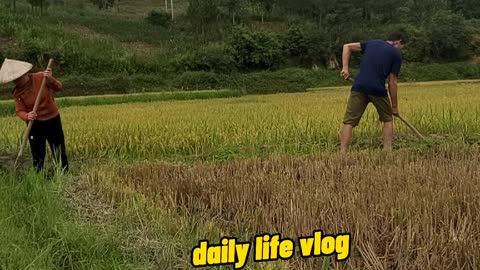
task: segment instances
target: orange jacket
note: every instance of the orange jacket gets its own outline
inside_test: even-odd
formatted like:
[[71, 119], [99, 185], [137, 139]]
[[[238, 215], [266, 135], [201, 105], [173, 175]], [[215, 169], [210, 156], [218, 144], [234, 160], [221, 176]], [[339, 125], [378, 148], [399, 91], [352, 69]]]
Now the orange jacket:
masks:
[[[36, 98], [40, 90], [41, 84], [44, 77], [43, 72], [29, 74], [31, 80], [25, 85], [20, 87], [16, 87], [12, 93], [15, 99], [16, 109], [16, 114], [25, 121], [28, 121], [28, 113], [32, 111], [35, 103]], [[37, 111], [37, 120], [43, 121], [52, 119], [58, 115], [59, 111], [53, 96], [53, 92], [58, 92], [63, 90], [62, 83], [52, 77], [51, 80], [47, 80], [46, 87], [41, 98]]]

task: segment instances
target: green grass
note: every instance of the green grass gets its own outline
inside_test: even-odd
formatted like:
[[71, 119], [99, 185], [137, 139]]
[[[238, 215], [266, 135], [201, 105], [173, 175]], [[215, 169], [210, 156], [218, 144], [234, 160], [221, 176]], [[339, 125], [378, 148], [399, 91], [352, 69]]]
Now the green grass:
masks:
[[55, 24], [61, 21], [62, 25], [65, 29], [72, 28], [75, 30], [75, 26], [83, 26], [86, 31], [82, 33], [92, 36], [96, 34], [101, 35], [109, 36], [120, 42], [143, 42], [155, 45], [168, 45], [165, 41], [169, 39], [172, 35], [167, 29], [149, 24], [142, 19], [144, 18], [128, 18], [115, 16], [108, 14], [104, 14], [96, 12], [80, 12], [74, 9], [67, 12], [58, 9], [53, 12], [57, 16], [47, 16], [46, 21], [50, 24]]
[[[16, 175], [0, 168], [0, 240], [0, 269], [120, 269], [193, 269], [189, 263], [190, 250], [197, 245], [199, 240], [206, 238], [219, 241], [224, 232], [216, 228], [214, 222], [203, 220], [197, 216], [185, 217], [154, 207], [140, 193], [130, 192], [128, 202], [120, 204], [114, 203], [115, 208], [106, 209], [113, 212], [105, 219], [105, 210], [98, 206], [99, 202], [106, 204], [100, 193], [97, 203], [91, 197], [83, 198], [86, 194], [81, 193], [85, 186], [81, 186], [75, 190], [68, 186], [88, 185], [90, 174], [82, 173], [80, 177], [75, 177], [77, 183], [72, 183], [69, 177], [58, 175], [53, 178], [27, 171]], [[256, 267], [250, 266], [244, 269], [259, 269]], [[230, 269], [225, 266], [217, 269]], [[96, 192], [89, 187], [89, 192]]]
[[112, 227], [97, 227], [73, 218], [64, 204], [63, 186], [65, 178], [58, 176], [54, 179], [50, 179], [31, 173], [16, 175], [0, 170], [0, 223], [2, 228], [0, 235], [2, 242], [0, 246], [0, 269], [125, 269], [142, 268], [148, 266], [147, 262], [142, 261], [141, 256], [133, 256], [134, 254], [121, 249], [122, 241], [119, 232]]

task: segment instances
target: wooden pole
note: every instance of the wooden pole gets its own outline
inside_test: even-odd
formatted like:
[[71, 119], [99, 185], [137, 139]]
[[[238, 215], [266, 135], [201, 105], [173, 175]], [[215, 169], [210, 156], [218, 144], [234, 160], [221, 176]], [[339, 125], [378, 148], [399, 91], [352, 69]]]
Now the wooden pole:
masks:
[[[18, 166], [18, 162], [20, 158], [23, 154], [24, 148], [29, 135], [33, 125], [34, 120], [30, 121], [29, 121], [28, 125], [23, 135], [23, 137], [19, 152], [16, 159], [15, 164], [15, 170], [16, 170]], [[46, 78], [44, 77], [42, 81], [39, 93], [37, 95], [34, 106], [33, 111], [34, 112], [36, 113], [42, 96], [47, 82]], [[53, 63], [53, 59], [50, 59], [48, 63], [47, 69], [50, 69]]]
[[412, 130], [417, 136], [418, 137], [423, 140], [425, 140], [425, 138], [414, 126], [400, 115], [395, 116], [398, 118]]

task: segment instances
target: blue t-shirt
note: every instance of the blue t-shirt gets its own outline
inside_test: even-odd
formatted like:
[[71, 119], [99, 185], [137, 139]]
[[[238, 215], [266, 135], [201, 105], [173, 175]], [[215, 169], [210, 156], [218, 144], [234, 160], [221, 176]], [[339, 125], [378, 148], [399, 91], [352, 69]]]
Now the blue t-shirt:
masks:
[[391, 73], [398, 77], [400, 72], [402, 61], [400, 50], [385, 41], [379, 40], [373, 40], [371, 41], [361, 42], [361, 47], [363, 56], [361, 61], [359, 74], [356, 77], [352, 89], [354, 91], [364, 92], [369, 95], [380, 96], [388, 96], [387, 91], [385, 86], [386, 80]]

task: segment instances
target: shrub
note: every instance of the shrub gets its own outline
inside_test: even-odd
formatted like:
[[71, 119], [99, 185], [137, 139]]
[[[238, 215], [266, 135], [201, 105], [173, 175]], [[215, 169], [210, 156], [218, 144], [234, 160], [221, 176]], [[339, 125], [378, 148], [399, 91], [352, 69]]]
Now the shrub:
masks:
[[480, 77], [480, 65], [470, 64], [459, 62], [461, 63], [439, 64], [431, 64], [427, 65], [411, 64], [405, 65], [401, 72], [400, 79], [403, 81], [425, 81], [446, 80], [469, 79], [475, 79]]
[[98, 7], [98, 9], [102, 10], [103, 9], [108, 9], [113, 7], [115, 2], [115, 0], [90, 0], [90, 2], [91, 2]]
[[282, 51], [282, 45], [278, 36], [273, 33], [263, 32], [259, 32], [242, 28], [236, 28], [228, 43], [228, 50], [230, 54], [235, 60], [239, 67], [245, 70], [249, 70], [270, 69], [279, 67], [281, 63], [285, 61]]
[[147, 89], [152, 90], [157, 90], [164, 86], [165, 86], [163, 78], [159, 76], [149, 75], [149, 76], [140, 74], [132, 75], [125, 74], [119, 73], [121, 74], [109, 75], [102, 75], [106, 77], [94, 77], [87, 75], [81, 75], [65, 77], [60, 79], [62, 82], [65, 90], [57, 95], [62, 96], [82, 96], [89, 95], [112, 94], [124, 94], [138, 92], [143, 92]]
[[435, 14], [432, 18], [427, 28], [431, 51], [430, 49], [432, 58], [452, 61], [457, 60], [467, 60], [470, 54], [472, 37], [467, 28], [466, 20], [462, 17], [463, 16], [444, 11], [442, 11]]
[[189, 72], [185, 72], [177, 77], [172, 81], [172, 87], [182, 90], [199, 90], [220, 89], [229, 84], [229, 80], [228, 76], [216, 73], [211, 72], [197, 71]]
[[314, 87], [337, 85], [345, 84], [345, 82], [339, 77], [337, 72], [321, 69], [317, 71], [307, 69], [293, 68], [270, 72], [263, 72], [247, 74], [242, 75], [238, 83], [238, 87], [250, 94], [265, 94], [272, 93], [295, 92], [302, 92], [309, 88]]
[[224, 73], [231, 73], [237, 70], [237, 65], [233, 57], [228, 54], [224, 45], [222, 44], [211, 44], [206, 47], [200, 49], [196, 51], [191, 51], [180, 55], [175, 58], [172, 61], [171, 65], [174, 66], [177, 72], [194, 71], [208, 71]]
[[303, 65], [321, 64], [325, 64], [327, 61], [327, 53], [325, 49], [325, 41], [323, 36], [321, 32], [317, 30], [312, 29], [308, 30], [303, 30], [297, 27], [292, 27], [285, 35], [283, 41], [283, 47], [289, 57], [296, 60], [295, 62], [297, 62]]
[[424, 28], [410, 28], [411, 37], [408, 44], [402, 53], [405, 61], [410, 62], [427, 62], [431, 60], [431, 56], [429, 52], [430, 41]]
[[152, 9], [146, 18], [146, 21], [151, 24], [153, 25], [157, 25], [161, 26], [166, 27], [168, 26], [171, 20], [170, 15], [167, 13], [163, 11], [159, 11], [153, 10]]

